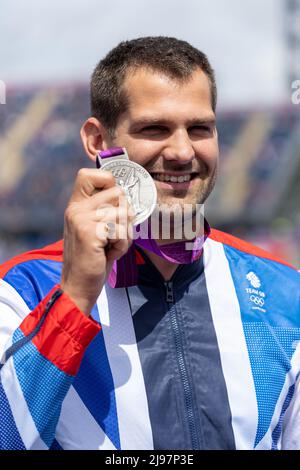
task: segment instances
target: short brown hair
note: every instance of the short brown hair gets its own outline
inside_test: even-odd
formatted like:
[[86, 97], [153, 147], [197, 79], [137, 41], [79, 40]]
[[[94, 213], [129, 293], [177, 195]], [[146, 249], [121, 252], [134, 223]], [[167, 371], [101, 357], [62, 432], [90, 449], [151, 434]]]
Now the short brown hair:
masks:
[[107, 129], [113, 135], [120, 115], [128, 108], [128, 98], [125, 93], [122, 86], [126, 77], [126, 73], [131, 69], [143, 67], [160, 72], [175, 80], [183, 81], [188, 79], [198, 66], [207, 76], [210, 81], [212, 108], [215, 112], [217, 99], [217, 92], [214, 72], [205, 54], [185, 41], [170, 37], [156, 37], [144, 37], [128, 41], [122, 42], [108, 53], [97, 65], [91, 77], [91, 112], [93, 116], [100, 120]]

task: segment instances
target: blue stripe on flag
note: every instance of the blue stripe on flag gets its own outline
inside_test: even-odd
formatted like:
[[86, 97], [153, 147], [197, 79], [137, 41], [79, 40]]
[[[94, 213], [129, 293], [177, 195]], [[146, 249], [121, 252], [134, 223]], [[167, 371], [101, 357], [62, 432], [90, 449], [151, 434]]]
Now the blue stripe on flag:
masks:
[[30, 310], [32, 311], [52, 288], [53, 288], [55, 284], [60, 283], [62, 264], [63, 263], [51, 260], [31, 260], [19, 264], [10, 269], [3, 279], [15, 289], [25, 302]]
[[[117, 449], [120, 449], [120, 441], [115, 394], [114, 389], [114, 383], [109, 364], [102, 330], [101, 330], [90, 344], [84, 356], [78, 373], [74, 381], [73, 385], [83, 402], [99, 425], [110, 439]], [[95, 305], [91, 315], [99, 322], [97, 306]]]
[[22, 440], [16, 425], [11, 411], [10, 406], [3, 388], [1, 381], [0, 382], [0, 421], [1, 425], [0, 434], [0, 450], [27, 450]]
[[278, 448], [278, 442], [281, 435], [282, 430], [282, 426], [284, 415], [293, 397], [295, 388], [295, 384], [293, 384], [289, 389], [283, 406], [282, 409], [279, 420], [277, 425], [273, 431], [272, 436], [272, 450], [277, 450]]
[[64, 450], [56, 439], [54, 439], [51, 446], [49, 450]]

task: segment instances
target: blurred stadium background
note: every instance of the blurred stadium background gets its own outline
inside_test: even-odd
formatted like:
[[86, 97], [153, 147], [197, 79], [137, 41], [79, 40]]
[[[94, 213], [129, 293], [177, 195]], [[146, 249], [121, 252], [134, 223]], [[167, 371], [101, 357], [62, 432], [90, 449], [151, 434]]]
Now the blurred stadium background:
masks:
[[[277, 254], [300, 269], [300, 106], [292, 105], [290, 97], [291, 82], [300, 78], [300, 2], [296, 0], [285, 1], [285, 17], [283, 32], [283, 40], [286, 53], [286, 100], [275, 106], [250, 106], [237, 108], [223, 107], [218, 114], [218, 129], [220, 142], [221, 160], [220, 176], [215, 190], [206, 207], [206, 214], [212, 226], [229, 232]], [[89, 86], [71, 83], [67, 86], [18, 85], [7, 88], [6, 105], [0, 105], [0, 263], [20, 252], [50, 243], [62, 237], [63, 213], [70, 194], [76, 172], [81, 167], [91, 166], [83, 151], [79, 136], [79, 130], [84, 120], [89, 114]]]

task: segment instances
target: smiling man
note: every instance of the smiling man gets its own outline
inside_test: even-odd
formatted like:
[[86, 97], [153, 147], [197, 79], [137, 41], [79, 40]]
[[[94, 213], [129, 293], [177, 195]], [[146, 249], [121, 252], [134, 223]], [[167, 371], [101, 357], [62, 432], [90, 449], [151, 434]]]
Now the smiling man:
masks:
[[[203, 229], [192, 238], [186, 236], [176, 239], [174, 217], [188, 208], [190, 220], [199, 218], [198, 205], [204, 203], [214, 187], [218, 165], [218, 143], [216, 125], [216, 87], [214, 73], [205, 55], [184, 41], [165, 37], [148, 37], [121, 43], [97, 65], [91, 80], [91, 117], [82, 125], [81, 136], [86, 155], [101, 166], [106, 158], [116, 163], [117, 172], [83, 169], [79, 170], [65, 215], [64, 241], [14, 258], [0, 267], [0, 323], [2, 355], [0, 394], [1, 429], [0, 442], [3, 449], [291, 449], [300, 446], [299, 415], [300, 296], [298, 272], [275, 257], [234, 237], [211, 229], [205, 220]], [[131, 239], [134, 215], [126, 197], [137, 210], [142, 209], [143, 187], [139, 187], [139, 174], [134, 170], [141, 167], [156, 189], [159, 215], [169, 211], [172, 215], [170, 235], [166, 239], [160, 230], [156, 237]], [[123, 168], [127, 150], [129, 157], [130, 177]]]
[[[112, 140], [101, 124], [101, 119], [90, 118], [83, 127], [82, 134], [87, 152], [93, 160], [103, 140], [111, 147], [121, 145], [126, 147], [131, 159], [139, 163], [147, 169], [155, 180], [158, 192], [158, 201], [172, 206], [174, 203], [187, 204], [203, 203], [211, 191], [215, 181], [218, 156], [218, 146], [215, 117], [212, 101], [211, 86], [208, 76], [201, 70], [197, 69], [191, 72], [187, 78], [171, 78], [161, 72], [144, 68], [133, 69], [127, 74], [123, 84], [123, 92], [128, 98], [127, 109], [121, 113]], [[95, 140], [89, 139], [91, 132]]]
[[[161, 66], [159, 58], [152, 54], [152, 68], [127, 64], [128, 69], [122, 83], [119, 100], [126, 103], [122, 109], [118, 109], [119, 117], [116, 123], [109, 123], [109, 116], [102, 115], [106, 110], [105, 104], [99, 101], [102, 95], [100, 90], [109, 88], [109, 84], [103, 84], [102, 69], [108, 74], [107, 80], [113, 81], [115, 76], [119, 76], [120, 72], [114, 68], [109, 72], [110, 55], [96, 69], [92, 78], [92, 109], [94, 117], [89, 118], [82, 128], [81, 135], [87, 155], [95, 162], [99, 149], [122, 146], [126, 148], [131, 160], [143, 166], [151, 175], [155, 181], [160, 209], [184, 211], [186, 218], [188, 210], [197, 214], [197, 205], [203, 204], [215, 184], [218, 160], [218, 145], [215, 113], [214, 113], [216, 98], [214, 75], [204, 56], [200, 55], [196, 58], [205, 69], [206, 73], [199, 67], [193, 70], [193, 64], [186, 63], [179, 68], [176, 75], [170, 77], [164, 70], [154, 69]], [[157, 258], [160, 268], [169, 277], [175, 270], [177, 265], [163, 258]], [[161, 235], [157, 240], [158, 244], [174, 241], [174, 235], [171, 231], [168, 241]], [[148, 256], [155, 262], [156, 254], [149, 251]], [[104, 97], [108, 101], [113, 101], [114, 97]], [[170, 56], [170, 65], [176, 59]]]

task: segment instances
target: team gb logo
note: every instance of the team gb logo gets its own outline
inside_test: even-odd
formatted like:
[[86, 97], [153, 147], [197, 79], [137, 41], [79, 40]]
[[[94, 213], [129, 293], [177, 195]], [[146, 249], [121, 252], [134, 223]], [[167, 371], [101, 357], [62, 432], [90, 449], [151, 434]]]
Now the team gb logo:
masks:
[[247, 279], [254, 288], [256, 288], [256, 289], [261, 287], [261, 282], [257, 275], [252, 271], [250, 271], [246, 276]]

